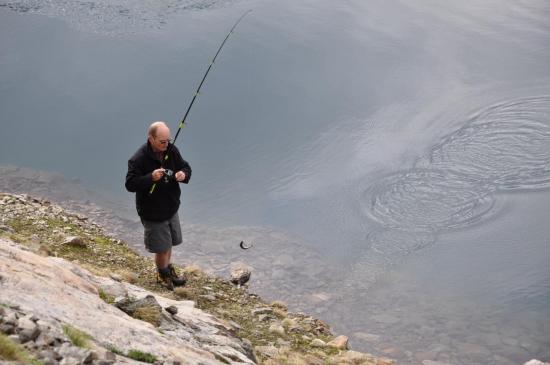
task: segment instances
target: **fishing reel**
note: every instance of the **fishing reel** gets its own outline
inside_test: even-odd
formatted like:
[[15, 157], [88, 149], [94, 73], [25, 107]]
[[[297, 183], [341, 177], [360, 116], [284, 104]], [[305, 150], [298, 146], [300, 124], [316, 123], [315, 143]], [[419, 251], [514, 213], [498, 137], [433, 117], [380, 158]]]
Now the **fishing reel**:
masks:
[[175, 175], [173, 170], [167, 169], [165, 167], [164, 172], [164, 176], [163, 174], [162, 180], [164, 183], [168, 183], [174, 181], [175, 181]]

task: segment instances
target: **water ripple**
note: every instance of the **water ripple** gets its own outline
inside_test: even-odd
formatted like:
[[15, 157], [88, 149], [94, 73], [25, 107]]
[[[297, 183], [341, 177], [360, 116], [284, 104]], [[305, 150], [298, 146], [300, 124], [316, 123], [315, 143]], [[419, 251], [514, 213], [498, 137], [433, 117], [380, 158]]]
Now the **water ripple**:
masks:
[[415, 232], [431, 232], [467, 226], [477, 222], [491, 210], [494, 204], [493, 192], [501, 190], [532, 189], [550, 188], [550, 97], [542, 96], [515, 100], [489, 107], [473, 116], [463, 127], [447, 136], [432, 149], [428, 157], [419, 161], [412, 170], [397, 173], [379, 180], [368, 192], [371, 196], [369, 208], [371, 217], [387, 228]]
[[381, 180], [373, 188], [370, 209], [373, 218], [388, 228], [410, 231], [435, 231], [445, 228], [455, 228], [471, 224], [477, 221], [493, 207], [493, 200], [491, 191], [487, 186], [472, 178], [442, 170], [429, 170], [417, 169], [392, 175]]
[[433, 148], [430, 157], [429, 166], [436, 168], [458, 171], [478, 179], [488, 180], [499, 190], [522, 189], [540, 189], [550, 187], [550, 97], [537, 97], [517, 100], [494, 106], [476, 115], [462, 128], [444, 138], [442, 142]]
[[183, 11], [210, 9], [225, 6], [235, 0], [168, 0], [164, 1], [128, 0], [104, 1], [106, 0], [84, 1], [56, 0], [20, 0], [0, 1], [0, 6], [21, 13], [33, 13], [63, 19], [79, 30], [108, 35], [122, 35], [139, 33], [164, 27], [173, 15]]

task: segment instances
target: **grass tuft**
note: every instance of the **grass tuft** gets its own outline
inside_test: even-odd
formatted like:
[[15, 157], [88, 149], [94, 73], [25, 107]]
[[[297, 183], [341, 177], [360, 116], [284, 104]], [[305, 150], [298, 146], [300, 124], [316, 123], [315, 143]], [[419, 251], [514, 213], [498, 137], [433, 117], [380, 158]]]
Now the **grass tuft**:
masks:
[[16, 343], [7, 336], [1, 333], [0, 334], [0, 360], [13, 361], [21, 362], [26, 364], [39, 365], [44, 365], [41, 361], [37, 360], [29, 355], [25, 348], [20, 345]]
[[157, 359], [155, 356], [149, 353], [133, 349], [135, 350], [130, 350], [126, 356], [134, 360], [149, 363], [154, 363]]
[[113, 304], [115, 302], [115, 298], [111, 295], [105, 292], [103, 289], [99, 288], [98, 293], [100, 298], [105, 302], [109, 304]]
[[89, 340], [93, 339], [90, 335], [70, 325], [63, 325], [63, 331], [68, 338], [69, 338], [73, 345], [83, 348], [90, 349]]
[[133, 317], [152, 324], [157, 327], [161, 325], [161, 311], [159, 307], [149, 306], [145, 306], [136, 309], [132, 316]]

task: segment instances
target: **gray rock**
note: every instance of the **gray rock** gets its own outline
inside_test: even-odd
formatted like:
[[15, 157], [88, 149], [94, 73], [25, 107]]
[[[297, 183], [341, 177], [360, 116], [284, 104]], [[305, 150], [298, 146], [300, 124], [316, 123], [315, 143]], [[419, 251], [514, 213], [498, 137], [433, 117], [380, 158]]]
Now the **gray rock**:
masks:
[[259, 362], [258, 361], [254, 353], [252, 342], [248, 339], [244, 338], [242, 341], [241, 346], [244, 351], [245, 355], [251, 360], [255, 363]]
[[53, 346], [55, 342], [55, 338], [51, 335], [50, 334], [43, 331], [42, 330], [40, 334], [38, 337], [35, 341], [38, 346]]
[[4, 324], [9, 324], [14, 326], [18, 326], [18, 319], [15, 313], [12, 312], [12, 313], [7, 314], [4, 318]]
[[113, 352], [109, 351], [107, 351], [104, 355], [105, 360], [114, 361], [116, 360], [116, 356]]
[[68, 364], [72, 364], [74, 359], [77, 364], [87, 364], [91, 363], [93, 359], [93, 355], [90, 350], [73, 346], [68, 343], [64, 343], [58, 350], [59, 355], [63, 357], [61, 364], [66, 360]]
[[256, 308], [252, 310], [251, 309], [251, 314], [255, 316], [263, 314], [273, 314], [273, 312], [272, 308], [267, 307], [263, 307], [261, 308]]
[[273, 323], [269, 328], [269, 332], [283, 336], [285, 335], [285, 330], [282, 325], [278, 323]]
[[267, 357], [271, 358], [275, 357], [279, 354], [279, 350], [274, 346], [272, 345], [268, 345], [270, 346], [256, 346], [255, 349], [256, 352], [261, 354]]
[[85, 242], [82, 237], [76, 236], [69, 236], [65, 238], [65, 240], [61, 243], [64, 245], [68, 245], [78, 247], [85, 247], [87, 246]]
[[122, 300], [115, 303], [115, 306], [131, 316], [133, 315], [138, 308], [151, 307], [158, 308], [159, 314], [162, 310], [162, 308], [153, 295], [148, 295], [141, 299], [137, 300], [129, 298], [125, 298]]
[[47, 349], [39, 352], [38, 357], [41, 361], [42, 363], [47, 364], [56, 364], [58, 363], [56, 359], [58, 355], [52, 350], [51, 349]]
[[0, 324], [0, 332], [4, 333], [6, 335], [11, 335], [15, 333], [15, 326], [11, 324]]
[[28, 317], [24, 317], [19, 320], [18, 331], [19, 338], [21, 343], [25, 343], [29, 341], [35, 341], [40, 334], [40, 330], [35, 322], [31, 320], [32, 319]]
[[319, 339], [314, 339], [310, 344], [311, 347], [322, 348], [326, 347], [326, 343], [323, 340]]
[[341, 350], [346, 350], [348, 347], [348, 342], [349, 340], [347, 336], [341, 335], [335, 338], [327, 343], [327, 346], [335, 348]]
[[168, 306], [170, 307], [166, 307], [165, 310], [169, 313], [173, 315], [178, 313], [178, 308], [174, 306]]
[[261, 322], [267, 322], [274, 318], [274, 317], [268, 314], [261, 314], [258, 316], [258, 320]]
[[21, 342], [19, 336], [15, 334], [11, 334], [13, 335], [9, 335], [8, 338], [14, 342], [18, 344], [22, 343]]
[[230, 265], [233, 267], [231, 268], [230, 279], [231, 282], [239, 287], [244, 284], [248, 282], [251, 276], [251, 268], [241, 263], [235, 263]]

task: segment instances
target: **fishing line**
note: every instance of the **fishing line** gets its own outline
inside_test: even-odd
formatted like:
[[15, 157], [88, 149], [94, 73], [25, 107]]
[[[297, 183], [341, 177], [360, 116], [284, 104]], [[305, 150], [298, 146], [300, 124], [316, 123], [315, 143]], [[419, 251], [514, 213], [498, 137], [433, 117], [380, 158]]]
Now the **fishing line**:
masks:
[[[171, 148], [175, 143], [178, 136], [185, 125], [186, 119], [196, 99], [200, 92], [200, 90], [218, 55], [231, 34], [237, 26], [246, 15], [253, 10], [248, 10], [237, 20], [219, 47], [214, 57], [208, 67], [192, 99], [182, 120], [179, 125], [178, 129], [173, 141], [169, 144], [164, 158], [161, 162], [161, 167], [162, 169], [164, 164], [168, 159]], [[152, 194], [154, 192], [157, 183], [154, 182], [148, 194]]]

